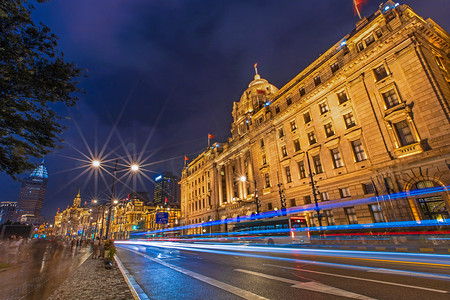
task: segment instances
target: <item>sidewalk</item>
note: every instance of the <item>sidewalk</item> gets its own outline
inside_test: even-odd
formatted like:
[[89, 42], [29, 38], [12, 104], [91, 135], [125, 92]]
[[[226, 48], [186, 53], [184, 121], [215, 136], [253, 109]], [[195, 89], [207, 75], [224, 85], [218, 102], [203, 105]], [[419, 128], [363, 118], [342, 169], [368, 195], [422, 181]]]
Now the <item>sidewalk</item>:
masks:
[[132, 294], [122, 274], [116, 264], [114, 262], [112, 269], [105, 269], [103, 261], [104, 260], [88, 258], [48, 299], [50, 300], [73, 300], [96, 299], [105, 299], [130, 300], [134, 299]]

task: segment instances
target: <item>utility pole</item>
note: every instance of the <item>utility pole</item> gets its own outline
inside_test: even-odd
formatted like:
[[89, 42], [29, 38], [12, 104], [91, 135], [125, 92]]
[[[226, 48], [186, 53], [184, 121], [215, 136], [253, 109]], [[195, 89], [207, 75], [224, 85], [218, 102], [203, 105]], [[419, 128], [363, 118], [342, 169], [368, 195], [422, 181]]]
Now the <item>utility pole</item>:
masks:
[[282, 184], [279, 179], [279, 175], [277, 171], [278, 186], [279, 190], [279, 194], [280, 198], [281, 206], [282, 215], [286, 215], [286, 200], [284, 192], [282, 186]]
[[258, 216], [260, 212], [260, 205], [261, 207], [260, 202], [258, 196], [258, 192], [256, 184], [257, 184], [256, 181], [255, 175], [253, 173], [254, 181], [254, 196], [256, 207], [256, 212]]
[[308, 165], [309, 171], [310, 184], [311, 186], [314, 199], [315, 207], [315, 211], [316, 211], [320, 229], [321, 231], [322, 225], [322, 216], [320, 213], [320, 208], [319, 208], [317, 196], [319, 195], [319, 191], [315, 189], [319, 187], [317, 186], [316, 185], [317, 182], [315, 182], [313, 176], [316, 175], [312, 172], [311, 167], [308, 150], [306, 152]]

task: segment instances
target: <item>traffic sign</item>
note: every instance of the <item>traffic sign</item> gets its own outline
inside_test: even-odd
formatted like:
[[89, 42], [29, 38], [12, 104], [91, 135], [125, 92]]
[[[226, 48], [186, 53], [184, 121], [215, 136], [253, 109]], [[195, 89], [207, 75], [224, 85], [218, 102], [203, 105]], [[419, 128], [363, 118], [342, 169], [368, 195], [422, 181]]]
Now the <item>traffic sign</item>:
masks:
[[157, 212], [156, 215], [156, 223], [159, 224], [167, 224], [168, 222], [169, 217], [169, 213], [167, 212]]

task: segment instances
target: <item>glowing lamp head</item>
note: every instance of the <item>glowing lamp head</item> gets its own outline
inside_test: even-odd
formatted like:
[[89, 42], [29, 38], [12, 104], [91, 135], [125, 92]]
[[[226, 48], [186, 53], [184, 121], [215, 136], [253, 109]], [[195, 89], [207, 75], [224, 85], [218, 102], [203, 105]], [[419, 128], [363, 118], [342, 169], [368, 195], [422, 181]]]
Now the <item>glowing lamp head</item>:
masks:
[[241, 182], [245, 182], [246, 180], [246, 176], [241, 176], [240, 179]]
[[131, 170], [134, 171], [138, 171], [139, 170], [139, 166], [135, 164], [131, 165]]
[[98, 201], [99, 200], [95, 199], [94, 198], [93, 203], [97, 203]]
[[118, 204], [118, 200], [117, 199], [113, 201], [114, 204]]
[[92, 161], [92, 166], [95, 167], [99, 167], [100, 165], [100, 161], [96, 160]]

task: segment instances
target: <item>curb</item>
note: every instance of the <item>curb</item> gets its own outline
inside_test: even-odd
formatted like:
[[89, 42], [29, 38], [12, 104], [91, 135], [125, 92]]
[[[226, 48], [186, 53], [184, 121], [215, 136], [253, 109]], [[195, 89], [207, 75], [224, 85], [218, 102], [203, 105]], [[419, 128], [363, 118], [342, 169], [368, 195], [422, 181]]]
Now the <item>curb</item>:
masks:
[[135, 300], [145, 300], [150, 298], [145, 293], [126, 268], [122, 263], [117, 255], [113, 255], [119, 268]]

